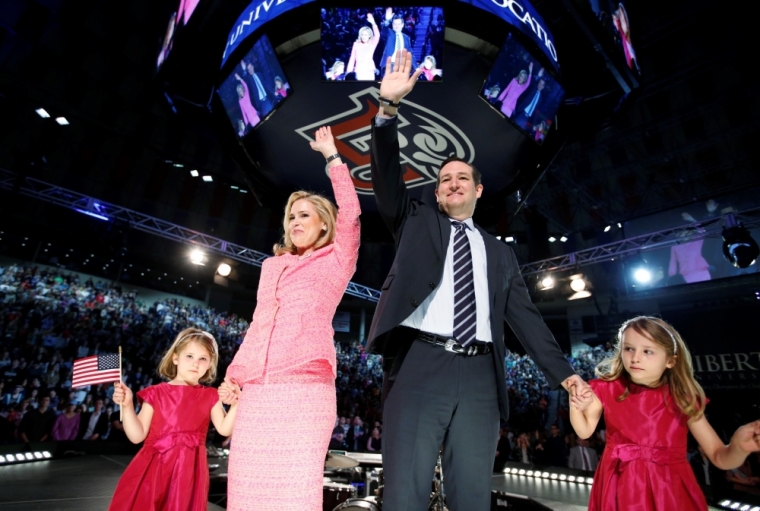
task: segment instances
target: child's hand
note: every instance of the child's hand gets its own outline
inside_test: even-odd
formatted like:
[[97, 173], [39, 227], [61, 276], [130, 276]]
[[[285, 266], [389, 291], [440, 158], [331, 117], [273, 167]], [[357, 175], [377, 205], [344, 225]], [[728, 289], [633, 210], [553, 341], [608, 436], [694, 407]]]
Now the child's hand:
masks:
[[576, 395], [574, 396], [570, 395], [570, 404], [580, 411], [583, 411], [590, 406], [593, 402], [594, 395], [593, 391], [590, 386], [585, 388]]
[[233, 380], [225, 378], [225, 379], [218, 389], [219, 397], [223, 404], [229, 405], [236, 404], [239, 399], [241, 391], [239, 385]]
[[760, 451], [760, 419], [751, 423], [741, 426], [734, 434], [731, 439], [731, 444], [735, 445], [743, 451], [747, 453], [756, 451]]
[[115, 382], [114, 384], [115, 390], [112, 399], [113, 402], [118, 404], [123, 408], [127, 408], [133, 406], [133, 394], [130, 388], [122, 382]]

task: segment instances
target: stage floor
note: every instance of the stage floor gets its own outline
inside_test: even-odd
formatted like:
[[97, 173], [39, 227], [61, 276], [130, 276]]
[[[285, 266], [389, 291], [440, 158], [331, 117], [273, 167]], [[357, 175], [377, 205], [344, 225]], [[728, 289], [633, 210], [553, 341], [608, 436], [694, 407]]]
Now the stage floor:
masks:
[[[107, 509], [119, 478], [133, 456], [119, 456], [91, 455], [82, 457], [0, 466], [0, 508], [4, 511], [27, 511], [34, 510], [57, 511], [101, 511]], [[508, 475], [494, 475], [492, 479], [492, 489], [527, 496], [556, 511], [586, 511], [590, 487], [561, 481], [537, 479]], [[209, 510], [221, 510], [225, 508], [209, 503]], [[213, 496], [209, 500], [221, 501]]]

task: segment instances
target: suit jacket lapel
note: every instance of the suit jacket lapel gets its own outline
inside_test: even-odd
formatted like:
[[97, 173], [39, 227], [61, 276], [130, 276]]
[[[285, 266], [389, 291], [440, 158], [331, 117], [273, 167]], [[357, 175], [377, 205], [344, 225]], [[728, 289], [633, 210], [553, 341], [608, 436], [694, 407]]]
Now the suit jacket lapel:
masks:
[[429, 228], [430, 228], [433, 239], [439, 239], [440, 243], [436, 245], [441, 249], [440, 253], [441, 259], [445, 261], [445, 257], [450, 239], [451, 233], [451, 222], [448, 217], [439, 211], [435, 218], [437, 222], [437, 225], [433, 224], [428, 224]]
[[476, 225], [484, 241], [486, 250], [487, 270], [487, 274], [489, 297], [491, 304], [490, 308], [492, 313], [492, 322], [493, 320], [493, 312], [495, 299], [497, 294], [500, 290], [496, 289], [499, 283], [497, 282], [496, 275], [498, 249], [495, 245], [497, 242], [493, 236], [487, 233], [480, 227]]

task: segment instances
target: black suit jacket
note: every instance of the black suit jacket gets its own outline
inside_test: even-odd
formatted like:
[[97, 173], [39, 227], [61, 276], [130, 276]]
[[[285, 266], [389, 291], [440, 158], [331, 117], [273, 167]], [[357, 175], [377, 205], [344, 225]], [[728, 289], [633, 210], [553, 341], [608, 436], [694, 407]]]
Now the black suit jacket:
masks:
[[[102, 440], [103, 435], [108, 431], [109, 417], [105, 409], [103, 409], [96, 423], [93, 434], [99, 434], [98, 440]], [[80, 419], [79, 433], [78, 434], [77, 439], [82, 439], [87, 440], [84, 436], [87, 431], [90, 419], [94, 412], [83, 412]]]
[[[368, 338], [367, 350], [383, 355], [385, 375], [384, 396], [388, 393], [412, 340], [395, 329], [428, 297], [441, 281], [451, 230], [450, 220], [435, 207], [431, 207], [418, 200], [409, 198], [402, 177], [396, 121], [378, 128], [372, 119], [371, 169], [372, 181], [378, 207], [384, 221], [393, 234], [396, 247], [396, 255], [388, 276], [381, 288], [382, 293], [374, 315]], [[488, 290], [490, 302], [490, 323], [494, 350], [493, 357], [501, 418], [507, 421], [509, 412], [504, 363], [505, 354], [504, 333], [504, 320], [508, 323], [528, 353], [543, 372], [553, 389], [575, 373], [530, 299], [515, 256], [511, 248], [476, 226], [484, 240], [486, 251]]]
[[[380, 66], [384, 73], [386, 63], [388, 57], [394, 56], [396, 39], [395, 32], [388, 26], [386, 32], [387, 36], [382, 58], [381, 57]], [[405, 49], [412, 53], [412, 71], [416, 70], [418, 66], [413, 51], [410, 38], [408, 35], [402, 32], [402, 36], [404, 48]]]
[[[550, 96], [549, 92], [545, 87], [541, 92], [535, 108], [529, 118], [533, 124], [537, 124], [546, 119], [546, 113]], [[514, 118], [525, 110], [533, 100], [537, 91], [537, 85], [538, 79], [534, 78], [531, 85], [518, 99], [513, 116]]]

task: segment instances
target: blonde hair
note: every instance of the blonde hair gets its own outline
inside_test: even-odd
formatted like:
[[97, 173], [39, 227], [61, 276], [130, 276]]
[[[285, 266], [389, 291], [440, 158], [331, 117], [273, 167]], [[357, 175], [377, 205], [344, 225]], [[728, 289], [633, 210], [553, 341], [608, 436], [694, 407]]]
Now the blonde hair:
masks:
[[426, 60], [430, 60], [432, 62], [432, 66], [434, 70], [435, 69], [437, 65], [437, 63], [435, 57], [432, 55], [427, 55], [423, 60], [423, 65]]
[[304, 199], [310, 202], [314, 207], [321, 221], [326, 224], [327, 229], [322, 231], [314, 246], [315, 250], [330, 244], [334, 241], [337, 212], [336, 206], [328, 199], [320, 195], [303, 190], [294, 192], [291, 194], [286, 205], [284, 214], [283, 223], [284, 234], [282, 242], [274, 245], [273, 249], [275, 257], [285, 254], [297, 254], [297, 248], [293, 243], [289, 231], [290, 214], [293, 204], [298, 200]]
[[207, 332], [196, 328], [187, 328], [179, 333], [172, 344], [163, 357], [157, 370], [159, 375], [172, 381], [177, 375], [177, 367], [174, 363], [173, 356], [180, 353], [190, 342], [196, 342], [208, 351], [211, 357], [209, 368], [205, 374], [198, 381], [202, 383], [209, 383], [215, 381], [219, 356], [217, 344], [213, 336]]
[[361, 38], [362, 32], [366, 31], [367, 32], [369, 33], [369, 40], [370, 38], [371, 40], [374, 35], [374, 33], [373, 29], [367, 26], [364, 26], [359, 29], [358, 34], [357, 42], [361, 43]]
[[[596, 366], [595, 373], [602, 381], [614, 381], [624, 375], [630, 382], [630, 376], [625, 369], [622, 358], [623, 333], [630, 328], [647, 338], [664, 350], [668, 359], [674, 363], [673, 368], [666, 368], [660, 380], [653, 387], [659, 387], [666, 383], [669, 387], [669, 393], [673, 398], [678, 408], [686, 415], [691, 418], [698, 418], [703, 415], [706, 399], [704, 391], [695, 378], [691, 356], [686, 345], [678, 332], [667, 322], [659, 318], [648, 316], [639, 316], [624, 322], [618, 333], [615, 352]], [[616, 399], [621, 402], [630, 394], [627, 386], [625, 391]]]

